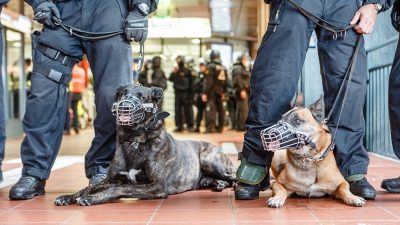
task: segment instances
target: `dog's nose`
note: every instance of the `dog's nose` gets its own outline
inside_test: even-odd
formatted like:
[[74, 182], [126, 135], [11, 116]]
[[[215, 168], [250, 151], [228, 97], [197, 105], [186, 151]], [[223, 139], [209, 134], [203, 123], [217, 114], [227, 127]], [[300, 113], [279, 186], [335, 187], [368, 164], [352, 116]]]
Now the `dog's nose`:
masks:
[[279, 140], [274, 140], [276, 141], [271, 141], [268, 145], [268, 149], [269, 151], [273, 151], [273, 152], [278, 150], [280, 148], [280, 144]]

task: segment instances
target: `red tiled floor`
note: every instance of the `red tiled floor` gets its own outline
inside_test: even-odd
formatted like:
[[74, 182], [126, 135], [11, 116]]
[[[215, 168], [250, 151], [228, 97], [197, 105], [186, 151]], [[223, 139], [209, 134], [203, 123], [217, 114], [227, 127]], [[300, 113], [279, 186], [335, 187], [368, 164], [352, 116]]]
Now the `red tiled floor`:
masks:
[[[366, 206], [359, 208], [348, 206], [338, 199], [328, 198], [309, 199], [305, 198], [289, 198], [282, 209], [271, 209], [266, 204], [266, 200], [273, 194], [270, 190], [260, 193], [260, 199], [252, 201], [235, 201], [232, 188], [226, 189], [219, 194], [210, 190], [197, 190], [171, 196], [163, 200], [139, 200], [125, 199], [106, 204], [87, 207], [77, 205], [58, 207], [53, 204], [54, 199], [60, 195], [75, 192], [86, 186], [88, 182], [85, 176], [83, 163], [75, 163], [57, 170], [53, 171], [46, 187], [46, 195], [27, 201], [8, 201], [8, 187], [0, 188], [0, 224], [90, 224], [94, 225], [105, 224], [151, 224], [160, 225], [165, 224], [210, 225], [268, 225], [303, 224], [307, 225], [322, 224], [326, 225], [337, 224], [342, 225], [381, 224], [396, 225], [400, 224], [400, 194], [389, 194], [380, 188], [380, 182], [385, 178], [400, 176], [400, 163], [371, 155], [371, 161], [368, 178], [371, 183], [378, 191], [376, 200], [367, 202]], [[62, 153], [72, 152], [83, 155], [89, 147], [91, 139], [86, 136], [93, 133], [89, 130], [77, 135], [68, 137], [63, 142]], [[243, 137], [242, 133], [230, 131], [222, 135], [183, 134], [175, 135], [179, 138], [186, 139], [208, 140], [216, 144], [226, 141], [239, 143]], [[6, 172], [13, 169], [21, 164], [5, 162], [3, 167]], [[230, 158], [238, 165], [237, 157], [231, 154]], [[74, 138], [80, 139], [75, 141]]]
[[92, 211], [88, 210], [80, 211], [72, 218], [67, 223], [78, 224], [90, 222], [94, 223], [95, 222], [108, 223], [117, 222], [122, 223], [129, 222], [144, 223], [148, 222], [151, 217], [154, 213], [154, 210], [145, 210], [127, 211], [115, 210], [111, 209], [99, 211]]

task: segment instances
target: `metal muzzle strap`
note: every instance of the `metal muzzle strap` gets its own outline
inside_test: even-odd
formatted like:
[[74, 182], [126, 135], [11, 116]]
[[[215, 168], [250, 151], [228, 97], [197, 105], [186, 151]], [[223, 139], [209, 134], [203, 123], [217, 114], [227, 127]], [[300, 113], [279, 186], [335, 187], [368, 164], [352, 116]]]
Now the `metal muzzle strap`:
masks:
[[151, 113], [155, 114], [157, 111], [157, 106], [152, 103], [143, 103], [136, 97], [132, 95], [128, 95], [121, 99], [117, 102], [113, 104], [112, 112], [116, 117], [116, 123], [119, 125], [123, 125], [130, 126], [138, 124], [145, 119], [145, 113]]

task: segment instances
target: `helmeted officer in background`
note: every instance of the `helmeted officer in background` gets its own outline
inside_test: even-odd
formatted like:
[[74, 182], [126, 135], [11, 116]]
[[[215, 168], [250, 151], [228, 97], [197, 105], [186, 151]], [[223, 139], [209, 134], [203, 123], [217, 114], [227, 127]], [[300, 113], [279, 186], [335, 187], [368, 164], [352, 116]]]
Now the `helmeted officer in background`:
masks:
[[[389, 88], [388, 92], [389, 96], [388, 102], [389, 106], [389, 117], [390, 121], [391, 135], [393, 150], [396, 156], [400, 159], [400, 40], [399, 42], [396, 51], [389, 79]], [[396, 178], [388, 179], [382, 181], [381, 187], [390, 192], [400, 193], [400, 177]], [[392, 11], [391, 16], [392, 24], [394, 28], [398, 31], [400, 31], [400, 0], [395, 0]]]
[[203, 93], [202, 98], [205, 103], [206, 101], [206, 133], [222, 132], [224, 127], [225, 111], [223, 105], [227, 91], [228, 83], [227, 70], [225, 66], [223, 66], [220, 57], [220, 52], [216, 50], [209, 49], [206, 53], [207, 59], [207, 68], [204, 83]]
[[[162, 61], [161, 57], [159, 56], [155, 56], [152, 60], [146, 63], [146, 67], [144, 69], [139, 75], [139, 83], [140, 83], [144, 86], [149, 87], [153, 86], [155, 87], [159, 87], [166, 91], [167, 87], [167, 79], [165, 73], [161, 67]], [[162, 111], [163, 102], [163, 99], [159, 105], [161, 107], [157, 110]]]
[[[335, 100], [355, 48], [358, 33], [371, 33], [378, 13], [390, 7], [391, 0], [337, 0], [333, 1], [315, 0], [295, 0], [293, 1], [313, 14], [337, 26], [346, 27], [350, 24], [357, 24], [345, 34], [333, 41], [332, 32], [319, 27], [313, 22], [302, 14], [288, 1], [276, 0], [272, 1], [266, 0], [267, 3], [271, 3], [271, 11], [269, 25], [260, 45], [251, 76], [250, 87], [249, 113], [246, 122], [246, 131], [243, 149], [243, 156], [237, 174], [239, 182], [235, 188], [235, 199], [255, 199], [259, 197], [260, 183], [264, 178], [269, 179], [268, 171], [270, 167], [273, 153], [264, 150], [260, 136], [261, 131], [279, 121], [282, 115], [290, 109], [290, 102], [295, 94], [298, 80], [304, 61], [312, 33], [315, 29], [318, 39], [318, 47], [324, 93], [325, 109], [329, 112]], [[363, 145], [363, 137], [365, 133], [365, 122], [363, 116], [363, 109], [366, 91], [366, 84], [367, 66], [365, 49], [361, 47], [354, 70], [354, 74], [349, 87], [347, 100], [344, 106], [336, 137], [334, 153], [339, 169], [350, 185], [351, 192], [366, 199], [374, 199], [376, 194], [375, 190], [368, 182], [365, 177], [369, 162], [368, 154]], [[328, 123], [331, 130], [335, 129], [341, 107], [334, 107], [333, 116]], [[340, 98], [338, 104], [342, 103]]]
[[[176, 128], [174, 132], [183, 132], [184, 118], [185, 118], [188, 131], [193, 131], [193, 107], [192, 109], [194, 91], [193, 90], [193, 82], [194, 78], [190, 69], [185, 66], [185, 58], [182, 56], [177, 56], [176, 59], [177, 67], [175, 67], [173, 72], [170, 75], [169, 79], [173, 84], [175, 95], [175, 120]], [[183, 118], [182, 111], [185, 117]]]
[[246, 57], [247, 56], [243, 55], [238, 57], [236, 63], [234, 63], [232, 70], [232, 78], [233, 94], [235, 99], [236, 105], [236, 110], [234, 116], [236, 123], [235, 129], [238, 131], [245, 131], [245, 121], [247, 118], [249, 108], [248, 107], [248, 99], [250, 88], [250, 73], [246, 69]]
[[[1, 168], [5, 153], [6, 130], [5, 112], [4, 103], [4, 89], [6, 89], [3, 85], [2, 81], [3, 79], [2, 70], [2, 66], [3, 46], [3, 37], [2, 26], [0, 23], [0, 184], [3, 180], [3, 174]], [[0, 12], [1, 14], [2, 7], [10, 0], [0, 0]]]
[[195, 132], [199, 133], [200, 131], [201, 122], [203, 118], [204, 111], [206, 107], [206, 103], [202, 101], [202, 94], [204, 86], [204, 82], [206, 70], [206, 65], [204, 62], [200, 62], [199, 65], [199, 72], [195, 79], [194, 84], [194, 89], [195, 93], [194, 102], [197, 109], [196, 120], [196, 125]]
[[[155, 10], [158, 4], [158, 0], [119, 0], [113, 1], [91, 0], [25, 0], [28, 4], [32, 6], [35, 20], [44, 25], [43, 31], [33, 37], [34, 52], [31, 93], [27, 99], [26, 111], [23, 121], [23, 128], [26, 135], [21, 146], [21, 158], [23, 163], [22, 178], [10, 189], [9, 198], [19, 200], [29, 199], [35, 196], [44, 194], [45, 181], [48, 177], [59, 150], [62, 137], [67, 103], [66, 85], [68, 85], [73, 65], [81, 59], [86, 54], [92, 69], [94, 78], [94, 87], [97, 115], [94, 122], [95, 134], [91, 147], [85, 157], [85, 172], [91, 186], [105, 179], [108, 166], [114, 155], [116, 143], [116, 125], [111, 110], [115, 91], [119, 86], [132, 84], [132, 54], [130, 42], [132, 40], [143, 43], [147, 36], [147, 15]], [[109, 38], [92, 41], [83, 40], [71, 35], [62, 29], [54, 22], [53, 17], [57, 17], [65, 24], [90, 32], [109, 32], [124, 29], [124, 35], [117, 35]]]

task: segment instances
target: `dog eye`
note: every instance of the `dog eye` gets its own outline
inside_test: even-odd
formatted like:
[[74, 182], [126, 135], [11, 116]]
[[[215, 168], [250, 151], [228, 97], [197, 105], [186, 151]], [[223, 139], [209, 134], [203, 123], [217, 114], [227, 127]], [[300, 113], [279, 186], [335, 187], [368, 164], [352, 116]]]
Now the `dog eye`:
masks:
[[303, 121], [299, 118], [294, 118], [293, 123], [296, 127], [297, 126], [301, 125], [301, 124]]

